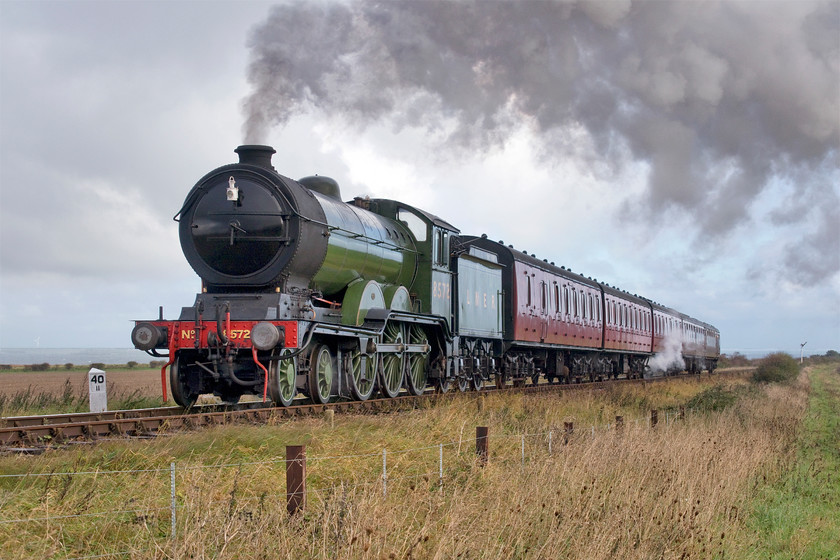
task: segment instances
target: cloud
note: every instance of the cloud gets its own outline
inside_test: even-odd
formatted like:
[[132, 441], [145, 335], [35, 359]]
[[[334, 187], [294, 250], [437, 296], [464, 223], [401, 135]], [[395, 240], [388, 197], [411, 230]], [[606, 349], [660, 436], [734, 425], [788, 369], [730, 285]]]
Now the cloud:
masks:
[[[749, 219], [751, 206], [772, 181], [814, 176], [799, 188], [807, 197], [827, 190], [837, 195], [840, 99], [840, 5], [835, 2], [569, 2], [444, 1], [440, 2], [359, 1], [347, 3], [292, 2], [276, 6], [250, 36], [251, 61], [247, 75], [253, 91], [244, 101], [246, 142], [256, 142], [298, 114], [317, 114], [364, 130], [383, 122], [396, 129], [423, 128], [428, 140], [446, 154], [488, 154], [507, 143], [524, 124], [542, 144], [536, 149], [550, 165], [569, 161], [617, 177], [626, 166], [641, 163], [650, 166], [645, 190], [627, 199], [622, 214], [637, 223], [640, 216], [673, 214], [688, 223], [698, 245], [721, 242]], [[838, 241], [829, 222], [838, 220], [837, 209], [807, 216], [818, 223], [818, 232], [787, 244], [788, 279], [810, 286], [838, 273], [837, 259], [819, 259], [818, 255], [838, 254]]]

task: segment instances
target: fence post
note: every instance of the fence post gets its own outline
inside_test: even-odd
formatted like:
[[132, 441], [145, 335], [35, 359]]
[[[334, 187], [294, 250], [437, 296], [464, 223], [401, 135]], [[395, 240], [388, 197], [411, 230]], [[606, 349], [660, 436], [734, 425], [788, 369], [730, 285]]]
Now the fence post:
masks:
[[286, 446], [286, 477], [287, 499], [287, 511], [291, 516], [305, 508], [306, 496], [305, 479], [306, 481], [306, 463], [305, 446]]
[[488, 458], [488, 435], [489, 427], [476, 427], [476, 453], [479, 459], [480, 466], [486, 465]]
[[442, 442], [439, 446], [439, 484], [442, 492], [443, 486], [443, 445]]
[[564, 445], [568, 445], [569, 441], [572, 437], [574, 428], [573, 426], [573, 422], [564, 422]]
[[650, 424], [651, 428], [655, 428], [657, 426], [658, 422], [658, 410], [653, 408], [650, 412]]
[[618, 415], [615, 417], [616, 423], [616, 431], [618, 432], [622, 432], [624, 427], [624, 420], [623, 416]]
[[521, 440], [521, 454], [522, 466], [524, 469], [525, 463], [525, 436], [523, 433]]
[[549, 456], [553, 455], [552, 454], [552, 437], [553, 431], [549, 429], [548, 449]]
[[681, 405], [679, 408], [678, 416], [679, 420], [685, 420], [685, 407]]
[[174, 540], [176, 536], [176, 503], [175, 480], [175, 462], [171, 462], [170, 467], [170, 499], [171, 521], [171, 538]]
[[387, 457], [387, 452], [385, 448], [383, 448], [382, 461], [382, 467], [383, 489], [383, 497], [387, 496], [387, 462], [386, 455]]

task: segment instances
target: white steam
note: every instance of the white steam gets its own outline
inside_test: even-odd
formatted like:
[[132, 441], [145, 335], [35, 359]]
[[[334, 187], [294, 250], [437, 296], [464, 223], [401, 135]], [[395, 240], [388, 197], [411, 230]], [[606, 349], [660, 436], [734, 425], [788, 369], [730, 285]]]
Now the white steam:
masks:
[[662, 350], [654, 355], [648, 362], [649, 370], [649, 374], [659, 374], [664, 373], [670, 370], [684, 370], [685, 364], [682, 353], [683, 340], [680, 332], [675, 330], [666, 335], [664, 341]]

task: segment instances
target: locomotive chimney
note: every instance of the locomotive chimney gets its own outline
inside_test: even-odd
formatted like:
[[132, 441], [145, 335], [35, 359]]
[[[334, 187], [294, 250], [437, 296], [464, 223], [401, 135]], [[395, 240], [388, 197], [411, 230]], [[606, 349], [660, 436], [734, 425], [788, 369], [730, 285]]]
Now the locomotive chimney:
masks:
[[265, 145], [241, 145], [233, 151], [239, 155], [239, 164], [248, 164], [262, 167], [276, 171], [271, 162], [272, 155], [277, 152], [273, 147]]

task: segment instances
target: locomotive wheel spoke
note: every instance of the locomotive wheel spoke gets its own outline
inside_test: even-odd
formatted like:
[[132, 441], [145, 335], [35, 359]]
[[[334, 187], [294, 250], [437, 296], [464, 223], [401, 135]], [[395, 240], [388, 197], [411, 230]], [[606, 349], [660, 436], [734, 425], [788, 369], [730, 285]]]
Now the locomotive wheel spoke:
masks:
[[[408, 363], [408, 367], [406, 371], [406, 387], [411, 395], [419, 395], [423, 394], [427, 383], [428, 367], [429, 361], [428, 352], [423, 353], [413, 353], [409, 354]], [[428, 344], [428, 337], [421, 327], [412, 324], [409, 328], [409, 340], [410, 344]]]
[[451, 389], [451, 380], [443, 378], [439, 378], [434, 380], [434, 386], [435, 392], [440, 394], [444, 394], [448, 393]]
[[432, 382], [436, 393], [440, 394], [444, 394], [450, 391], [452, 387], [452, 383], [450, 375], [451, 366], [451, 362], [447, 361], [445, 357], [439, 356], [435, 359], [435, 364], [433, 367], [438, 370], [438, 374], [444, 376], [442, 377], [433, 378]]
[[170, 367], [170, 385], [172, 396], [176, 403], [184, 408], [190, 408], [197, 400], [198, 394], [191, 391], [185, 377], [186, 372], [181, 366], [181, 356], [177, 356]]
[[317, 404], [325, 404], [329, 402], [332, 394], [332, 388], [335, 375], [335, 370], [334, 357], [329, 347], [325, 344], [321, 344], [316, 346], [311, 355], [309, 377], [309, 397]]
[[350, 370], [349, 383], [352, 395], [357, 400], [364, 401], [370, 398], [376, 386], [376, 378], [379, 368], [379, 355], [375, 354], [366, 356], [364, 369], [362, 365], [363, 355], [358, 347], [350, 352], [349, 358]]
[[456, 378], [457, 386], [459, 392], [466, 392], [469, 386], [469, 380], [465, 375], [461, 374]]
[[[382, 366], [379, 386], [383, 395], [390, 398], [394, 398], [399, 394], [403, 381], [405, 365], [405, 352], [397, 353], [384, 353], [382, 360]], [[383, 341], [387, 344], [395, 344], [404, 342], [404, 330], [402, 325], [398, 323], [393, 322], [386, 325], [383, 335]]]
[[[290, 406], [296, 395], [296, 384], [297, 362], [296, 358], [282, 360], [271, 360], [269, 367], [269, 380], [268, 393], [272, 401], [276, 404], [283, 406]], [[287, 350], [284, 350], [281, 355], [291, 353]]]

